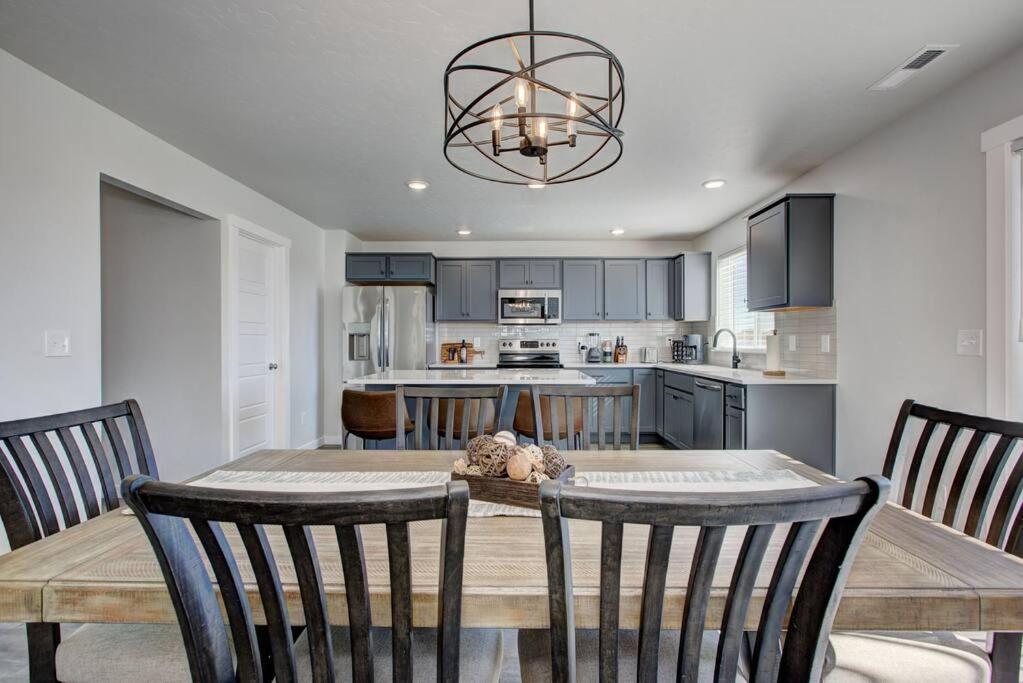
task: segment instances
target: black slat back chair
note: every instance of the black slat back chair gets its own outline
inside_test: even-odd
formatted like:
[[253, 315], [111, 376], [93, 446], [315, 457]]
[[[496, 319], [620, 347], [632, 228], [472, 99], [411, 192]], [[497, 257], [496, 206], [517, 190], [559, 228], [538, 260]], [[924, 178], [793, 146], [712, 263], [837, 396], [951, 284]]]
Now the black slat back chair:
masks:
[[[698, 681], [701, 646], [713, 577], [728, 526], [747, 527], [725, 602], [716, 658], [714, 681], [735, 681], [751, 593], [776, 526], [789, 524], [764, 600], [751, 665], [753, 681], [820, 681], [831, 624], [856, 551], [874, 515], [887, 498], [888, 480], [875, 476], [848, 483], [782, 491], [700, 494], [627, 492], [567, 486], [552, 480], [540, 486], [541, 511], [547, 554], [552, 676], [554, 681], [574, 681], [576, 665], [572, 575], [568, 519], [592, 520], [602, 522], [600, 563], [599, 680], [616, 681], [618, 676], [619, 595], [624, 523], [650, 526], [641, 607], [636, 681], [657, 681], [658, 654], [668, 562], [675, 526], [699, 528], [685, 599], [676, 676], [679, 681]], [[780, 637], [794, 596], [783, 646]], [[802, 570], [800, 588], [794, 586]]]
[[[396, 389], [396, 425], [404, 424], [407, 407], [406, 399], [414, 399], [414, 415], [413, 448], [419, 450], [426, 448], [451, 450], [464, 447], [470, 436], [485, 434], [499, 430], [500, 419], [507, 393], [507, 385], [456, 388], [444, 387], [416, 387], [398, 385]], [[493, 419], [488, 423], [486, 402], [493, 406]], [[397, 439], [395, 448], [404, 449], [406, 445], [402, 439]], [[476, 425], [470, 424], [474, 408], [476, 412]], [[441, 401], [445, 401], [443, 421], [440, 413]], [[428, 446], [424, 444], [424, 428], [428, 433]], [[459, 424], [455, 423], [456, 414], [460, 416]], [[426, 418], [427, 408], [430, 414]]]
[[[1002, 549], [1022, 556], [1023, 510], [1016, 511], [1023, 495], [1023, 456], [1016, 455], [1017, 445], [1023, 445], [1023, 424], [954, 412], [920, 404], [908, 398], [902, 405], [893, 431], [882, 474], [899, 484], [894, 500], [904, 506]], [[904, 443], [911, 420], [921, 422], [920, 432], [915, 444]], [[957, 525], [960, 516], [965, 520]]]
[[[0, 423], [0, 514], [12, 548], [18, 548], [120, 506], [117, 483], [125, 477], [137, 473], [158, 477], [156, 462], [141, 411], [136, 401], [130, 399], [123, 402], [90, 409]], [[121, 426], [126, 425], [131, 442], [125, 441]]]
[[[321, 494], [209, 489], [160, 482], [136, 475], [122, 482], [123, 497], [136, 514], [153, 547], [170, 592], [185, 643], [193, 681], [263, 681], [263, 657], [235, 554], [221, 525], [234, 524], [255, 577], [266, 622], [273, 672], [277, 682], [295, 681], [297, 674], [293, 637], [284, 592], [266, 525], [281, 526], [299, 587], [310, 654], [312, 680], [319, 682], [335, 680], [333, 648], [327, 605], [317, 552], [310, 526], [333, 526], [338, 544], [347, 599], [353, 681], [372, 681], [371, 618], [369, 589], [359, 524], [386, 524], [391, 596], [393, 680], [413, 680], [410, 521], [442, 519], [439, 575], [437, 681], [458, 681], [463, 557], [469, 493], [465, 482], [451, 482], [444, 486], [400, 490]], [[225, 623], [213, 584], [202, 560], [203, 553], [212, 569], [228, 616]], [[237, 670], [232, 660], [232, 642], [237, 660]], [[202, 546], [201, 553], [188, 527]]]
[[[575, 410], [582, 410], [582, 426], [579, 436], [578, 447], [587, 450], [592, 449], [591, 434], [596, 433], [598, 450], [607, 449], [607, 411], [610, 406], [612, 435], [611, 447], [615, 450], [622, 450], [622, 424], [628, 408], [629, 448], [636, 451], [639, 446], [639, 434], [640, 386], [635, 384], [630, 386], [596, 386], [592, 387], [533, 385], [531, 389], [536, 444], [543, 446], [543, 436], [548, 429], [543, 420], [543, 413], [548, 411], [551, 423], [549, 428], [553, 445], [559, 445], [562, 433], [566, 450], [573, 450], [576, 446], [572, 425], [576, 424]], [[547, 411], [541, 410], [544, 398], [550, 401], [551, 408]], [[564, 432], [560, 424], [560, 414], [565, 416]], [[563, 401], [563, 411], [557, 401]]]

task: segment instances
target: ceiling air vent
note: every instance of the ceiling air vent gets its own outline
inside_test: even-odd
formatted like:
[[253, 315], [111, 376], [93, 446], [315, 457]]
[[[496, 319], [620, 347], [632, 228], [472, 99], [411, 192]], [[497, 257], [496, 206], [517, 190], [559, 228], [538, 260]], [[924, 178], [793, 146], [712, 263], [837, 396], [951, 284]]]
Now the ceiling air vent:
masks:
[[900, 65], [870, 87], [869, 90], [878, 91], [884, 91], [893, 90], [901, 85], [906, 81], [949, 51], [955, 48], [959, 45], [927, 45], [920, 49]]

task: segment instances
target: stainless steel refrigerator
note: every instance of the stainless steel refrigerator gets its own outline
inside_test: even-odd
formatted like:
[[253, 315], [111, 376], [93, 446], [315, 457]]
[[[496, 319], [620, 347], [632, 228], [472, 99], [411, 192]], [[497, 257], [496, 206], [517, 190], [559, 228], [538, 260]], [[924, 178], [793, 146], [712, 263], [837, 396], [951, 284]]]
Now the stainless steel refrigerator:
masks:
[[435, 327], [433, 321], [433, 291], [426, 286], [372, 286], [346, 285], [342, 291], [342, 380], [348, 380], [372, 373], [393, 370], [426, 369], [429, 362], [436, 360]]

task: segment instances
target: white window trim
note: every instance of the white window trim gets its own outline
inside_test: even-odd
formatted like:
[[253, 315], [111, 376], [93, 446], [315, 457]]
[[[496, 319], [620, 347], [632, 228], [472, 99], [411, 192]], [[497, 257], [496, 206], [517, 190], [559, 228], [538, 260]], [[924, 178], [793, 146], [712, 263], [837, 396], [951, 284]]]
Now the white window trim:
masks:
[[[714, 261], [714, 271], [713, 276], [714, 288], [713, 314], [709, 349], [713, 352], [724, 353], [731, 353], [730, 337], [721, 337], [721, 345], [713, 345], [713, 338], [719, 330], [718, 317], [718, 265], [721, 259], [726, 258], [738, 252], [746, 250], [746, 245], [742, 244], [716, 255]], [[745, 346], [739, 344], [736, 348], [736, 352], [748, 355], [766, 355], [766, 342], [764, 346]]]
[[985, 344], [987, 392], [987, 414], [1017, 420], [1023, 412], [1023, 406], [1012, 405], [1009, 377], [1018, 377], [1023, 363], [1023, 311], [1013, 303], [1016, 297], [1023, 297], [1023, 292], [1013, 292], [1012, 274], [1013, 259], [1023, 259], [1014, 231], [1019, 217], [1014, 214], [1020, 203], [1020, 173], [1018, 157], [1012, 151], [1013, 142], [1023, 138], [1023, 115], [984, 132], [981, 136], [981, 151], [985, 154], [987, 183], [986, 194], [986, 272], [986, 340]]

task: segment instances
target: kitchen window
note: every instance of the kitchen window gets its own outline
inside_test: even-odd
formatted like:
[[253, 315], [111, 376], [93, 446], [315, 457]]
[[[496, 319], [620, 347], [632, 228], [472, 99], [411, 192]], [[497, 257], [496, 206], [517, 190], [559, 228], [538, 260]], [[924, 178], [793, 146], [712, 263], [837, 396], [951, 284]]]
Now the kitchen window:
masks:
[[[746, 306], [747, 276], [746, 248], [742, 247], [718, 257], [717, 263], [715, 331], [725, 328], [732, 330], [735, 334], [739, 349], [750, 351], [766, 351], [766, 335], [775, 329], [774, 312], [749, 312]], [[731, 350], [731, 340], [725, 337], [721, 340], [723, 349]]]

